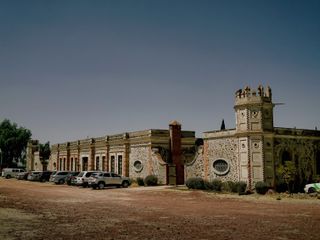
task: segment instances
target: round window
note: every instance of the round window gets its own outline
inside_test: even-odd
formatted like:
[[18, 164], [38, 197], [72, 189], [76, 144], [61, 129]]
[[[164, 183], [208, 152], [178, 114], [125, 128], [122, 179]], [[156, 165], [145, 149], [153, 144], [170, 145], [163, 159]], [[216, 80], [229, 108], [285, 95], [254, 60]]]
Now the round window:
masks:
[[137, 173], [138, 172], [142, 171], [143, 167], [143, 165], [141, 161], [138, 160], [134, 162], [133, 167], [134, 165], [134, 169]]
[[213, 171], [218, 175], [224, 175], [228, 173], [230, 169], [230, 166], [226, 160], [222, 159], [218, 159], [213, 162]]

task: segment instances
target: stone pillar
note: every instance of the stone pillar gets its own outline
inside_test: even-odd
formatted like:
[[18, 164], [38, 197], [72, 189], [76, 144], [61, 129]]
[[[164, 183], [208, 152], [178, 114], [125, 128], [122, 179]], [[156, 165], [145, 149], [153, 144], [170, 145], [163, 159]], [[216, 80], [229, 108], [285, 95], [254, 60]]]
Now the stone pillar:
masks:
[[66, 170], [69, 171], [70, 171], [70, 142], [68, 142], [66, 147], [67, 149], [66, 148], [67, 152], [66, 161], [67, 161], [66, 166]]
[[129, 154], [130, 148], [129, 141], [129, 137], [128, 133], [125, 133], [123, 137], [124, 139], [124, 153], [122, 161], [122, 175], [124, 176], [129, 177]]
[[94, 139], [91, 139], [90, 146], [90, 152], [89, 156], [90, 154], [88, 161], [88, 170], [90, 171], [95, 170], [94, 165], [95, 167], [94, 161], [95, 163], [95, 144]]
[[105, 156], [104, 167], [103, 165], [104, 171], [108, 171], [110, 170], [109, 167], [109, 136], [106, 136], [105, 140], [106, 146]]
[[184, 165], [182, 161], [181, 152], [181, 125], [178, 121], [174, 121], [170, 123], [170, 141], [171, 159], [176, 168], [176, 183], [177, 185], [184, 184]]

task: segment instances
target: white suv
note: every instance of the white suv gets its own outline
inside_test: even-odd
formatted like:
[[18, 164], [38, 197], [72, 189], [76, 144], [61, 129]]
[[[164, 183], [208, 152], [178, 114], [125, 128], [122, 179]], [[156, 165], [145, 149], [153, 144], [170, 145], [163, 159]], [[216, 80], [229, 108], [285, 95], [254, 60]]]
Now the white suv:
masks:
[[320, 183], [313, 183], [305, 185], [304, 190], [306, 193], [311, 193], [320, 192]]
[[26, 172], [25, 171], [24, 169], [14, 168], [4, 168], [2, 171], [2, 177], [4, 177], [8, 179], [13, 177], [17, 177], [15, 176], [22, 172]]
[[93, 173], [97, 173], [102, 171], [83, 171], [79, 173], [79, 174], [76, 178], [76, 185], [79, 186], [88, 187], [88, 179]]
[[125, 188], [127, 188], [131, 183], [130, 179], [127, 177], [121, 176], [117, 174], [108, 172], [100, 172], [102, 173], [97, 173], [92, 175], [89, 179], [89, 186], [95, 189], [97, 188], [102, 189], [106, 186], [115, 186], [119, 187], [121, 186]]

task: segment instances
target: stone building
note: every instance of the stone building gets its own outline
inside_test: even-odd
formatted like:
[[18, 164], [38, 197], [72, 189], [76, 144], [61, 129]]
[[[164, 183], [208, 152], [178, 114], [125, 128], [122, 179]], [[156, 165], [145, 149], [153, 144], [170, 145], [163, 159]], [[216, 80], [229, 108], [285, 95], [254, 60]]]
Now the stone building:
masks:
[[170, 130], [154, 130], [154, 129], [93, 138], [58, 144], [52, 146], [51, 154], [48, 169], [55, 170], [80, 171], [93, 170], [98, 170], [109, 171], [134, 178], [141, 177], [145, 177], [148, 175], [157, 175], [160, 183], [165, 184], [171, 183], [174, 184], [184, 184], [184, 166], [181, 162], [181, 152], [193, 151], [195, 140], [195, 133], [192, 131], [181, 131], [181, 125], [175, 121], [170, 124]]
[[[203, 133], [203, 139], [196, 139], [194, 131], [181, 131], [181, 125], [174, 120], [170, 125], [169, 130], [148, 130], [69, 142], [53, 145], [48, 168], [52, 170], [68, 170], [72, 171], [93, 170], [103, 170], [110, 171], [134, 178], [146, 176], [150, 174], [157, 175], [162, 184], [183, 184], [189, 177], [201, 177], [208, 180], [218, 178], [224, 181], [246, 181], [251, 190], [258, 181], [266, 181], [270, 186], [274, 186], [277, 180], [276, 171], [277, 167], [287, 161], [293, 161], [298, 169], [300, 180], [306, 182], [316, 175], [320, 175], [320, 131], [291, 128], [284, 128], [274, 127], [273, 118], [273, 109], [275, 105], [272, 101], [272, 93], [269, 87], [265, 89], [260, 85], [257, 90], [252, 90], [248, 87], [238, 90], [235, 95], [235, 103], [234, 107], [236, 118], [235, 129], [222, 129]], [[31, 160], [34, 152], [30, 147], [28, 164], [34, 164]]]
[[274, 186], [277, 180], [276, 171], [277, 167], [287, 161], [293, 161], [298, 170], [298, 177], [300, 177], [301, 184], [312, 180], [315, 175], [320, 175], [320, 131], [291, 128], [284, 128], [274, 127], [273, 120], [273, 109], [275, 105], [272, 101], [272, 93], [269, 87], [266, 90], [260, 85], [257, 90], [252, 90], [248, 87], [238, 90], [235, 95], [235, 103], [234, 107], [236, 118], [236, 128], [234, 129], [204, 132], [203, 137], [204, 143], [202, 153], [191, 163], [187, 163], [187, 168], [188, 176], [198, 176], [207, 179], [219, 178], [223, 180], [244, 181], [248, 183], [248, 187], [252, 189], [257, 181], [266, 181], [270, 186]]

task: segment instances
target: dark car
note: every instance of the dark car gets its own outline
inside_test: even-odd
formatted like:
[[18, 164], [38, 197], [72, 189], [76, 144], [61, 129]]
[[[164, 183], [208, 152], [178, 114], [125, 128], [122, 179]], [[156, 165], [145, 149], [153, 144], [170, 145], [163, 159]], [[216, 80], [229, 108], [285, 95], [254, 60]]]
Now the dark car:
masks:
[[69, 185], [73, 185], [74, 181], [73, 180], [77, 177], [80, 172], [70, 172], [67, 176], [65, 180], [65, 182]]
[[45, 171], [41, 172], [39, 176], [39, 180], [40, 182], [44, 182], [49, 181], [50, 177], [52, 173], [52, 171]]

